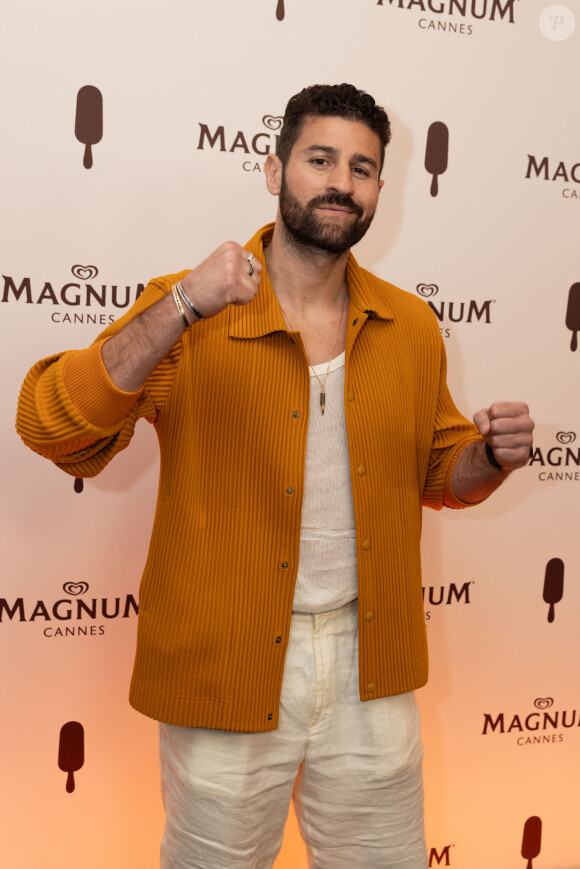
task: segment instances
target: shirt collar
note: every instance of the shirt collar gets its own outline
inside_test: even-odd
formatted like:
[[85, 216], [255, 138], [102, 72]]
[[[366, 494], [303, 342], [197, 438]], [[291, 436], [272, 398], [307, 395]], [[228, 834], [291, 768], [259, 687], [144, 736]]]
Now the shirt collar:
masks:
[[[229, 337], [245, 339], [256, 338], [280, 331], [287, 331], [282, 312], [268, 275], [263, 249], [271, 242], [275, 223], [270, 223], [260, 229], [244, 247], [262, 264], [261, 281], [259, 291], [249, 304], [241, 306], [230, 306], [229, 317]], [[380, 291], [377, 285], [377, 279], [359, 266], [351, 253], [347, 262], [346, 274], [350, 297], [350, 305], [359, 312], [381, 319], [393, 319], [393, 314], [385, 290], [388, 285], [383, 283]]]

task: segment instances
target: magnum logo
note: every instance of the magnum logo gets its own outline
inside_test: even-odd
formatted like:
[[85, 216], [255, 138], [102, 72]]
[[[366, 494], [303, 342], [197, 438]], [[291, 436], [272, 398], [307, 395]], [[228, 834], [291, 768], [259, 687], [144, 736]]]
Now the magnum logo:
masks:
[[75, 784], [74, 773], [79, 771], [84, 766], [84, 728], [79, 722], [71, 721], [63, 725], [60, 732], [58, 755], [58, 765], [60, 770], [67, 773], [66, 789], [67, 793], [72, 793], [75, 789]]
[[483, 0], [377, 0], [377, 6], [383, 6], [387, 3], [391, 6], [396, 6], [400, 9], [419, 9], [423, 12], [433, 12], [437, 15], [460, 15], [464, 18], [470, 15], [474, 18], [487, 18], [491, 21], [495, 21], [497, 16], [500, 20], [507, 16], [510, 25], [514, 23], [514, 0], [504, 0], [503, 4], [500, 0]]
[[62, 587], [66, 597], [61, 597], [52, 603], [39, 600], [28, 604], [22, 596], [10, 601], [5, 598], [0, 598], [0, 623], [6, 620], [23, 623], [39, 622], [44, 625], [43, 633], [46, 638], [92, 636], [102, 636], [105, 632], [105, 625], [94, 623], [100, 620], [111, 621], [119, 618], [126, 619], [138, 614], [138, 602], [132, 594], [113, 598], [93, 598], [86, 600], [81, 597], [89, 591], [89, 584], [80, 582], [66, 582]]
[[546, 565], [543, 592], [543, 601], [549, 605], [549, 609], [547, 619], [549, 623], [553, 623], [555, 616], [555, 604], [559, 603], [563, 597], [564, 575], [564, 562], [559, 558], [551, 558]]
[[[555, 437], [557, 445], [547, 449], [535, 445], [529, 462], [530, 466], [540, 465], [541, 469], [538, 477], [540, 481], [580, 481], [580, 448], [571, 446], [576, 440], [576, 433], [572, 431], [558, 431]], [[564, 470], [546, 470], [546, 466], [550, 468], [559, 468]]]
[[285, 11], [284, 0], [277, 0], [276, 13], [276, 19], [280, 21], [284, 19], [285, 15]]
[[438, 177], [447, 170], [448, 160], [449, 132], [447, 127], [443, 122], [437, 121], [431, 124], [428, 130], [425, 157], [425, 168], [429, 174], [433, 175], [430, 190], [431, 196], [435, 197], [438, 193]]
[[524, 825], [522, 844], [521, 851], [521, 856], [528, 861], [526, 869], [533, 869], [532, 860], [540, 855], [541, 847], [542, 821], [538, 816], [531, 816], [526, 821]]
[[554, 702], [553, 697], [540, 697], [535, 699], [533, 703], [535, 710], [526, 714], [510, 714], [503, 712], [494, 714], [484, 713], [482, 735], [499, 734], [518, 734], [516, 742], [520, 746], [563, 742], [564, 736], [563, 730], [580, 729], [580, 715], [576, 709], [570, 710], [553, 710]]
[[446, 845], [440, 852], [434, 847], [431, 848], [429, 852], [428, 868], [439, 866], [451, 866], [450, 857], [450, 849], [455, 845]]
[[439, 290], [438, 286], [435, 284], [418, 284], [416, 288], [418, 294], [424, 298], [428, 298], [437, 294]]
[[68, 582], [63, 585], [63, 590], [68, 594], [74, 596], [85, 594], [89, 589], [89, 585], [85, 582]]
[[75, 123], [75, 135], [78, 141], [85, 145], [83, 160], [83, 166], [89, 170], [93, 165], [92, 147], [101, 141], [103, 133], [103, 100], [101, 92], [95, 86], [87, 85], [79, 90], [77, 95]]
[[[529, 153], [527, 157], [528, 162], [525, 177], [526, 180], [540, 179], [545, 181], [562, 182], [567, 185], [572, 184], [580, 185], [580, 161], [572, 164], [567, 164], [562, 159], [556, 163], [547, 156], [539, 158]], [[568, 199], [580, 199], [580, 189], [566, 186], [562, 190], [562, 197]]]
[[[97, 306], [103, 308], [110, 306], [119, 309], [126, 308], [140, 297], [146, 285], [138, 282], [137, 287], [101, 284], [97, 285], [95, 279], [100, 272], [95, 265], [82, 265], [76, 264], [70, 268], [75, 280], [66, 282], [60, 286], [51, 281], [44, 281], [42, 287], [34, 287], [30, 277], [15, 277], [8, 275], [3, 275], [2, 303], [15, 302], [40, 305], [47, 304], [56, 307], [64, 306], [68, 308], [90, 307]], [[92, 314], [79, 312], [69, 313], [56, 310], [51, 315], [51, 320], [56, 323], [84, 323], [105, 326], [115, 321], [115, 314]]]
[[466, 604], [470, 604], [470, 586], [472, 581], [466, 581], [459, 589], [454, 582], [448, 586], [430, 587], [422, 587], [423, 602], [431, 605], [438, 606], [442, 604], [449, 605], [454, 602], [458, 603], [462, 601]]
[[[459, 588], [454, 582], [448, 586], [428, 587], [423, 586], [422, 591], [423, 602], [424, 606], [437, 607], [442, 605], [449, 606], [455, 603], [462, 603], [470, 606], [470, 593], [472, 581], [467, 581]], [[428, 621], [432, 618], [430, 609], [425, 609], [425, 620]]]
[[71, 269], [72, 274], [76, 277], [81, 280], [92, 280], [98, 275], [98, 271], [97, 267], [91, 265], [87, 266], [78, 265], [74, 265]]
[[396, 6], [400, 9], [417, 9], [423, 12], [429, 12], [437, 14], [458, 15], [464, 18], [471, 16], [476, 19], [502, 20], [507, 16], [508, 23], [514, 23], [514, 0], [474, 0], [377, 0], [377, 5], [381, 6], [386, 5]]
[[556, 440], [561, 444], [565, 445], [573, 443], [576, 439], [576, 434], [573, 432], [565, 432], [561, 431], [556, 434]]
[[425, 299], [435, 314], [440, 323], [450, 322], [455, 323], [465, 322], [470, 324], [476, 321], [491, 324], [491, 303], [496, 300], [489, 299], [479, 302], [473, 299], [459, 302], [444, 300], [443, 299], [435, 301], [434, 297], [439, 294], [439, 286], [434, 283], [421, 283], [416, 286], [417, 294]]
[[580, 330], [580, 283], [575, 283], [570, 287], [566, 313], [566, 326], [572, 333], [570, 348], [574, 353], [577, 349], [578, 345], [578, 333]]
[[280, 129], [282, 125], [283, 116], [266, 115], [262, 116], [262, 123], [268, 132], [262, 130], [252, 135], [248, 135], [239, 130], [227, 137], [224, 125], [218, 125], [212, 133], [207, 124], [199, 122], [200, 132], [197, 150], [204, 150], [207, 143], [212, 150], [217, 144], [219, 151], [233, 153], [238, 151], [248, 155], [253, 154], [260, 156], [266, 156], [270, 153], [274, 153], [276, 149], [278, 138], [276, 131]]
[[535, 177], [553, 181], [562, 180], [567, 182], [571, 180], [576, 183], [580, 183], [580, 162], [573, 164], [568, 169], [564, 161], [559, 161], [554, 169], [554, 162], [550, 168], [549, 158], [545, 156], [538, 161], [535, 156], [528, 154], [528, 164], [525, 179], [531, 179], [533, 173]]
[[514, 10], [516, 0], [377, 0], [376, 5], [395, 7], [400, 10], [408, 10], [424, 13], [419, 17], [417, 22], [420, 29], [435, 32], [443, 32], [464, 35], [472, 35], [474, 31], [474, 22], [485, 20], [496, 22], [514, 23]]

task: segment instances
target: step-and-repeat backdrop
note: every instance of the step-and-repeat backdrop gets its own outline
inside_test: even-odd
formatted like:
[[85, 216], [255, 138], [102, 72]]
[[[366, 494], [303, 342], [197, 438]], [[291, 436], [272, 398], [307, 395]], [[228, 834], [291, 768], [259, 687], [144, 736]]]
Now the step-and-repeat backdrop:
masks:
[[[227, 238], [243, 242], [275, 214], [276, 203], [265, 190], [263, 165], [274, 146], [286, 100], [308, 83], [349, 81], [370, 92], [392, 115], [393, 139], [386, 156], [385, 185], [374, 226], [356, 251], [359, 262], [432, 305], [447, 346], [451, 391], [466, 416], [496, 400], [526, 400], [537, 422], [533, 458], [488, 502], [474, 510], [424, 515], [424, 601], [431, 655], [431, 681], [418, 695], [423, 714], [427, 834], [431, 865], [463, 869], [580, 869], [578, 771], [580, 762], [579, 639], [580, 349], [580, 124], [575, 91], [580, 75], [580, 7], [577, 0], [551, 6], [548, 0], [340, 0], [104, 1], [96, 5], [57, 0], [49, 4], [13, 3], [4, 18], [1, 88], [2, 222], [0, 305], [2, 342], [2, 567], [0, 587], [0, 665], [2, 673], [0, 863], [11, 869], [155, 869], [164, 820], [158, 786], [157, 726], [127, 706], [141, 575], [153, 516], [158, 465], [155, 434], [143, 421], [130, 448], [93, 481], [75, 481], [23, 447], [13, 429], [20, 380], [36, 360], [59, 350], [84, 347], [135, 300], [149, 278], [194, 265]], [[291, 813], [277, 868], [305, 868], [307, 859]]]

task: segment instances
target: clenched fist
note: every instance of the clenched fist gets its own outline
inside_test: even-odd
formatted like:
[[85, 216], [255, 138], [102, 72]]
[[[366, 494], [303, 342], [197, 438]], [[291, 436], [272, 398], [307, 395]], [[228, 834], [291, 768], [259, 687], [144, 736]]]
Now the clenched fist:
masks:
[[517, 402], [495, 402], [487, 409], [481, 410], [474, 414], [473, 420], [479, 431], [491, 448], [498, 462], [503, 470], [508, 471], [514, 470], [523, 466], [528, 462], [533, 441], [532, 433], [534, 428], [534, 423], [529, 414], [529, 408], [525, 403]]
[[259, 288], [262, 265], [257, 259], [252, 257], [246, 249], [234, 242], [229, 241], [224, 243], [182, 280], [181, 284], [186, 294], [191, 300], [194, 306], [207, 318], [214, 316], [230, 304], [245, 305], [252, 301]]

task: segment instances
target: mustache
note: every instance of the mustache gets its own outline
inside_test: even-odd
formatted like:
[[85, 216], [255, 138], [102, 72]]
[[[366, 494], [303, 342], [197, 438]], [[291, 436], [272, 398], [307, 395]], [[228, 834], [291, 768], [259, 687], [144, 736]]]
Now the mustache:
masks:
[[351, 197], [347, 195], [343, 195], [336, 193], [332, 193], [316, 197], [309, 202], [309, 208], [314, 208], [325, 205], [336, 205], [340, 207], [347, 208], [355, 213], [359, 218], [363, 216], [363, 209], [353, 201]]

